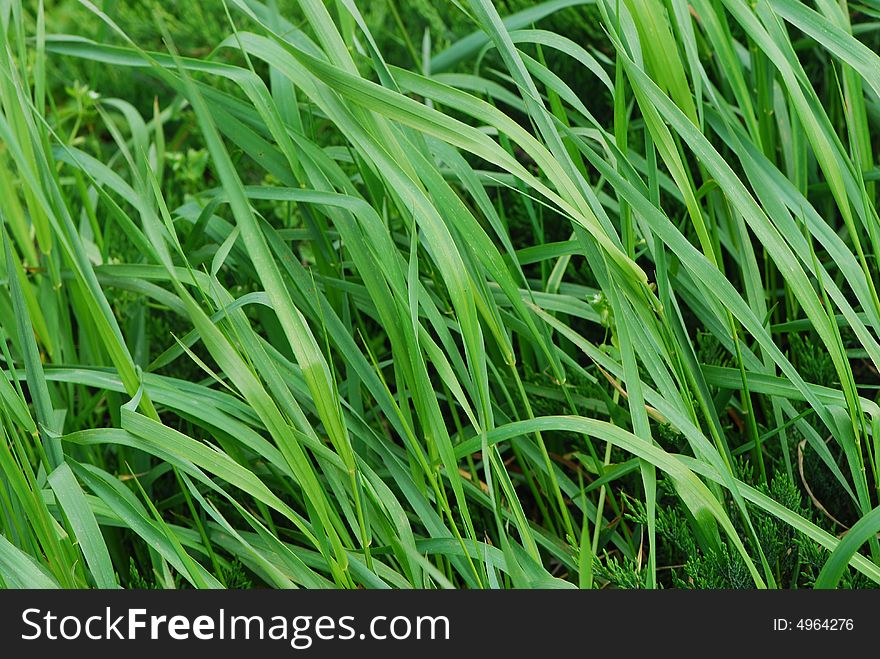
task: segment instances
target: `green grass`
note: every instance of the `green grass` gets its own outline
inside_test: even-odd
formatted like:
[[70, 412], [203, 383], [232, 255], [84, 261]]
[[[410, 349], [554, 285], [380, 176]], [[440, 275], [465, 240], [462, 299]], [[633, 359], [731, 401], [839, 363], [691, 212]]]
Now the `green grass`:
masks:
[[607, 588], [862, 588], [880, 583], [880, 341], [880, 231], [877, 152], [880, 139], [880, 8], [875, 1], [569, 0], [494, 2], [204, 0], [183, 13], [175, 3], [0, 2], [0, 429], [0, 584], [8, 587]]

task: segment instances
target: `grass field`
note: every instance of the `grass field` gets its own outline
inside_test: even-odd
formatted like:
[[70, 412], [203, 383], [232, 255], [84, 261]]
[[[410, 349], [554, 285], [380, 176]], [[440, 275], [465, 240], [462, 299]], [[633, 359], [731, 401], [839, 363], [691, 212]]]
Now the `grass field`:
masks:
[[865, 588], [880, 583], [880, 217], [880, 3], [876, 0], [376, 0], [207, 0], [188, 2], [1, 0], [0, 22], [0, 586], [78, 588]]

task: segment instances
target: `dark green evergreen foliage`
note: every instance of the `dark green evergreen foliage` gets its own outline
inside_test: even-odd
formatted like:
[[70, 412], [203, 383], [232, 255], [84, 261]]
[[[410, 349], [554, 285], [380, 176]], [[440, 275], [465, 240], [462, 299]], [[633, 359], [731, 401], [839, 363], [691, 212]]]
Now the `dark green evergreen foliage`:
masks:
[[644, 567], [640, 570], [635, 560], [627, 558], [621, 558], [609, 555], [602, 559], [597, 558], [594, 564], [594, 574], [599, 580], [604, 581], [614, 588], [627, 589], [645, 589]]
[[790, 348], [793, 359], [802, 375], [806, 381], [826, 386], [835, 386], [836, 376], [831, 358], [828, 352], [814, 335], [797, 333], [789, 334]]
[[742, 559], [736, 552], [729, 549], [726, 543], [722, 542], [720, 549], [713, 549], [692, 557], [684, 564], [682, 577], [675, 575], [673, 579], [676, 586], [684, 588], [699, 589], [749, 589], [754, 588], [754, 582], [747, 568]]
[[[722, 540], [720, 547], [705, 548], [696, 540], [691, 521], [671, 493], [669, 486], [661, 483], [668, 505], [659, 506], [656, 522], [657, 532], [664, 548], [663, 561], [669, 566], [668, 586], [688, 588], [754, 588], [754, 583], [741, 556]], [[777, 518], [759, 510], [755, 510], [752, 519], [757, 539], [772, 570], [778, 585], [782, 587], [810, 587], [828, 555], [816, 543]], [[784, 507], [809, 519], [816, 515], [803, 503], [805, 498], [798, 486], [783, 471], [774, 475], [769, 485], [755, 482], [750, 463], [740, 460], [740, 477]], [[639, 579], [633, 563], [622, 561], [606, 568], [609, 581], [618, 584]], [[630, 518], [641, 525], [647, 521], [643, 503], [633, 499]], [[848, 573], [847, 583], [863, 583], [861, 575]], [[759, 556], [753, 548], [752, 555], [757, 562]]]

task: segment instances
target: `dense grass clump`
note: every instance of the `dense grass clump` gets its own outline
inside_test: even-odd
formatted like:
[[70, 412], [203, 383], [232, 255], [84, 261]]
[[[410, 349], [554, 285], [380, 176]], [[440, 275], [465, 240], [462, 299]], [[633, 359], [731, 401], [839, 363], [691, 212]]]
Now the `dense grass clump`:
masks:
[[422, 0], [207, 0], [189, 3], [10, 0], [0, 4], [0, 580], [6, 587], [631, 588], [871, 587], [880, 581], [880, 406], [880, 233], [877, 152], [880, 133], [880, 5], [874, 0], [691, 0], [471, 0], [447, 3]]

